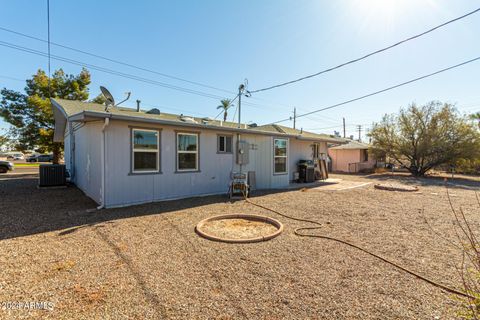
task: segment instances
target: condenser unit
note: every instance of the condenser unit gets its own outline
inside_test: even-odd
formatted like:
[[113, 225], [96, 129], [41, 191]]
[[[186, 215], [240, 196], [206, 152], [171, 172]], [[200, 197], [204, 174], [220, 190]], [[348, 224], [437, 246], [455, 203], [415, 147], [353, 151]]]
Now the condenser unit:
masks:
[[66, 169], [65, 165], [57, 164], [47, 164], [43, 165], [40, 165], [39, 172], [39, 187], [66, 186]]

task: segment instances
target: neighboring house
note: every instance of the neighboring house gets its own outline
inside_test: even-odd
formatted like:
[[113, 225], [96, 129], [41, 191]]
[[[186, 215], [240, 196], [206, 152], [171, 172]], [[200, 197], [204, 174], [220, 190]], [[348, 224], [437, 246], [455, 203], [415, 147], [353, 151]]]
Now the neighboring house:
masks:
[[368, 153], [369, 145], [367, 144], [352, 140], [350, 139], [348, 143], [328, 148], [328, 153], [332, 161], [332, 172], [343, 172], [356, 173], [365, 170], [373, 169], [376, 164], [376, 160]]
[[255, 126], [242, 124], [239, 129], [236, 123], [219, 121], [206, 118], [195, 118], [160, 112], [156, 109], [146, 111], [120, 107], [109, 108], [107, 112], [104, 105], [68, 100], [52, 99], [55, 122], [54, 141], [64, 142], [65, 163], [70, 173], [71, 181], [101, 206], [112, 207], [201, 195], [226, 193], [231, 179], [231, 172], [255, 172], [256, 189], [284, 188], [288, 186], [297, 170], [297, 160], [326, 156], [328, 143], [342, 144], [346, 140], [327, 135], [305, 132], [277, 125]]

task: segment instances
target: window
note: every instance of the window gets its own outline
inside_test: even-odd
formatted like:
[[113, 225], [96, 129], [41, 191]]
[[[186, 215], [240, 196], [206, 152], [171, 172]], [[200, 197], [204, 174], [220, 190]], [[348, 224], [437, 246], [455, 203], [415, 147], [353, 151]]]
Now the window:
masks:
[[232, 153], [232, 136], [218, 135], [217, 150], [218, 153]]
[[132, 173], [153, 172], [159, 172], [159, 131], [155, 130], [136, 129], [132, 129]]
[[285, 139], [274, 139], [274, 173], [276, 174], [283, 173], [287, 173], [287, 140]]
[[198, 171], [198, 134], [194, 133], [177, 133], [177, 171]]

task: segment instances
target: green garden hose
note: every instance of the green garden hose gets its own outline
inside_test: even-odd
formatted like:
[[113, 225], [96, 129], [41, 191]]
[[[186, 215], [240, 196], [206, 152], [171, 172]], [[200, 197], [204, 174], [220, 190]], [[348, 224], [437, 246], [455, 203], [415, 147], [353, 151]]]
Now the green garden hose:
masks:
[[303, 233], [300, 231], [312, 230], [316, 230], [322, 227], [321, 223], [313, 220], [297, 218], [280, 212], [262, 205], [253, 202], [246, 197], [244, 197], [245, 201], [250, 204], [269, 211], [291, 220], [309, 223], [318, 225], [314, 227], [302, 227], [294, 229], [294, 234], [301, 237], [306, 237], [317, 238], [335, 241], [340, 243], [354, 248], [368, 254], [389, 264], [411, 275], [432, 285], [451, 293], [471, 299], [476, 299], [472, 295], [452, 288], [425, 277], [398, 264], [388, 259], [350, 242], [340, 239], [332, 237], [322, 235], [308, 234]]

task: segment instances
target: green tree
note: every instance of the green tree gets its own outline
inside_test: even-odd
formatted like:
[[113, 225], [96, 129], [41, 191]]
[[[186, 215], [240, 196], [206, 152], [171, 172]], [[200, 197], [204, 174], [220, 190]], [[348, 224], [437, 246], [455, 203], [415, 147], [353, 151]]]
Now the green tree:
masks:
[[385, 115], [381, 122], [375, 124], [369, 135], [372, 139], [372, 145], [371, 150], [374, 155], [384, 155], [395, 160], [406, 167], [412, 175], [423, 176], [428, 170], [441, 165], [454, 163], [461, 159], [474, 159], [480, 155], [480, 135], [477, 128], [466, 118], [460, 116], [452, 105], [433, 101], [423, 106], [411, 105], [406, 109], [401, 109], [398, 115]]
[[0, 151], [5, 151], [10, 142], [10, 138], [6, 135], [1, 135], [0, 133]]
[[89, 101], [91, 102], [101, 104], [105, 104], [106, 100], [105, 96], [102, 94], [100, 94], [98, 95], [93, 99]]
[[470, 117], [472, 120], [476, 120], [478, 123], [479, 129], [480, 127], [480, 112], [476, 112], [478, 113], [471, 114]]
[[85, 68], [77, 75], [65, 74], [63, 69], [56, 70], [50, 79], [43, 70], [38, 70], [36, 74], [26, 81], [25, 93], [22, 93], [4, 88], [0, 92], [1, 96], [0, 109], [0, 116], [13, 126], [13, 133], [18, 140], [18, 144], [30, 149], [35, 149], [45, 152], [53, 152], [54, 156], [54, 163], [58, 163], [59, 157], [63, 148], [62, 144], [53, 142], [54, 125], [54, 121], [51, 103], [48, 97], [84, 101], [89, 97], [88, 86], [90, 83], [90, 74]]
[[229, 99], [223, 99], [222, 98], [221, 103], [218, 107], [217, 105], [217, 109], [223, 109], [224, 122], [225, 121], [227, 121], [227, 111], [231, 105], [231, 100]]

